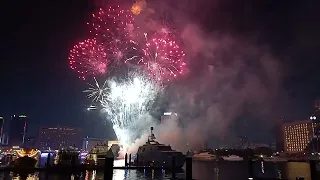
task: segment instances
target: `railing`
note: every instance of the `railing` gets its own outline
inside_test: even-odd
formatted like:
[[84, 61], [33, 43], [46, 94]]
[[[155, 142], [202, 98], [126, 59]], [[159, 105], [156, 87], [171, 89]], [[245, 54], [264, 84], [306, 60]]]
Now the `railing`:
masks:
[[[46, 167], [40, 168], [14, 168], [8, 167], [4, 168], [0, 168], [0, 171], [13, 171], [18, 172], [22, 170], [24, 171], [28, 170], [33, 171], [47, 171], [51, 172], [70, 171], [75, 171], [98, 170], [103, 170], [104, 174], [104, 180], [112, 180], [113, 176], [113, 169], [135, 169], [140, 170], [138, 169], [144, 170], [153, 169], [151, 170], [162, 169], [169, 170], [172, 174], [172, 179], [176, 179], [176, 175], [177, 169], [175, 169], [176, 161], [175, 157], [173, 155], [171, 168], [158, 167], [154, 166], [145, 166], [133, 165], [131, 162], [131, 155], [125, 155], [125, 166], [121, 167], [114, 167], [114, 156], [105, 157], [105, 161], [104, 166], [96, 167], [98, 166], [84, 166], [73, 164], [67, 167], [52, 167], [48, 163]], [[185, 170], [185, 177], [184, 179], [188, 180], [192, 180], [192, 159], [191, 155], [186, 157], [185, 165], [186, 169]], [[311, 176], [311, 180], [316, 180], [320, 179], [320, 177], [317, 177], [317, 171], [316, 167], [319, 162], [314, 160], [309, 161], [310, 167]], [[248, 165], [248, 169], [249, 175], [248, 179], [253, 180], [257, 180], [262, 178], [254, 177], [253, 164], [252, 158], [247, 160]], [[296, 177], [296, 180], [304, 180], [304, 177]], [[48, 162], [50, 161], [50, 157], [48, 157]], [[129, 157], [129, 162], [128, 160]]]

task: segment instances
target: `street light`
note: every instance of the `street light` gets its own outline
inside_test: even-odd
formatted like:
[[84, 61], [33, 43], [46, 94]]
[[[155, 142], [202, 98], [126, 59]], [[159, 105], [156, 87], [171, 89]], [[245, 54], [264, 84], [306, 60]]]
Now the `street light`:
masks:
[[310, 120], [316, 120], [317, 119], [316, 116], [310, 116]]
[[[318, 123], [316, 123], [316, 127], [314, 129], [314, 133], [316, 136], [317, 144], [317, 152], [319, 152], [319, 148], [318, 147], [319, 147], [318, 140], [319, 139], [318, 132]], [[317, 119], [316, 116], [310, 116], [310, 120], [313, 121], [315, 121]], [[312, 123], [313, 125], [313, 122]]]

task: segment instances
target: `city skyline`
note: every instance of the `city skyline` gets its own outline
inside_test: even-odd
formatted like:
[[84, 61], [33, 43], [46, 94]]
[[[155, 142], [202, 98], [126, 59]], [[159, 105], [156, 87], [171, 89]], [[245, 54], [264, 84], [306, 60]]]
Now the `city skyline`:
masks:
[[[90, 103], [81, 91], [86, 89], [86, 84], [78, 80], [76, 74], [72, 73], [68, 67], [68, 53], [72, 46], [76, 42], [83, 36], [87, 36], [86, 32], [87, 28], [86, 23], [95, 6], [86, 0], [65, 2], [57, 1], [51, 5], [23, 2], [17, 5], [9, 1], [6, 10], [13, 17], [8, 23], [1, 47], [4, 52], [0, 66], [4, 68], [1, 70], [0, 83], [5, 86], [1, 92], [0, 115], [8, 122], [13, 114], [24, 114], [28, 116], [29, 131], [30, 135], [35, 135], [39, 126], [54, 126], [58, 124], [83, 128], [86, 135], [99, 138], [115, 137], [110, 124], [104, 125], [102, 117], [86, 110]], [[269, 47], [273, 55], [277, 57], [283, 67], [281, 83], [281, 96], [275, 98], [279, 106], [279, 112], [272, 111], [274, 119], [264, 119], [270, 129], [280, 117], [286, 122], [307, 119], [313, 112], [312, 104], [314, 100], [320, 97], [319, 88], [319, 76], [317, 72], [319, 68], [317, 49], [319, 45], [319, 35], [316, 34], [319, 26], [314, 24], [317, 17], [311, 13], [317, 12], [315, 8], [308, 5], [289, 5], [284, 2], [278, 2], [273, 5], [268, 5], [261, 3], [250, 1], [251, 5], [256, 11], [260, 11], [259, 19], [255, 19], [252, 12], [237, 11], [237, 5], [225, 5], [227, 14], [209, 9], [204, 8], [203, 13], [197, 12], [193, 13], [203, 14], [211, 12], [212, 15], [220, 20], [201, 18], [201, 29], [214, 32], [224, 31], [238, 37], [245, 36], [249, 37], [254, 36], [258, 42]], [[247, 135], [252, 138], [263, 139], [271, 138], [265, 132], [258, 134], [266, 127], [248, 115], [243, 115], [238, 126], [238, 121], [233, 120], [231, 125], [240, 128], [231, 128], [232, 132], [239, 131], [239, 135], [248, 128], [259, 127]], [[296, 13], [297, 8], [301, 8], [300, 13]], [[195, 74], [202, 70], [195, 69]], [[273, 13], [268, 13], [271, 8]], [[30, 13], [30, 9], [36, 10]], [[191, 14], [194, 9], [190, 8]], [[23, 15], [24, 20], [20, 20]], [[260, 22], [260, 18], [265, 20]]]

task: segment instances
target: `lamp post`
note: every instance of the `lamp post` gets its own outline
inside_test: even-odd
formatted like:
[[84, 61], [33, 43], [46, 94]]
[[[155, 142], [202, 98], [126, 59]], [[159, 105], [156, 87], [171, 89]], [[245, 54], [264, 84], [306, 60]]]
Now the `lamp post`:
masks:
[[317, 120], [316, 116], [312, 115], [314, 116], [310, 116], [310, 120], [312, 121], [312, 125], [314, 121], [316, 124], [315, 123], [314, 134], [316, 135], [317, 145], [317, 154], [319, 152], [318, 147], [319, 147], [318, 138], [318, 132], [317, 134], [318, 128], [318, 123], [316, 123], [316, 118]]

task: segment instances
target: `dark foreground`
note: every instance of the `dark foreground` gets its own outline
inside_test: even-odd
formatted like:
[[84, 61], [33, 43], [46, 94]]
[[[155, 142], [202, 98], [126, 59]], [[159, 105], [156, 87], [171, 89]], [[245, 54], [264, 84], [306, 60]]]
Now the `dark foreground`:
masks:
[[[248, 179], [249, 175], [249, 171], [246, 162], [209, 162], [193, 161], [193, 179], [202, 180], [233, 180]], [[304, 162], [275, 163], [254, 162], [253, 167], [253, 173], [256, 179], [281, 179], [296, 180], [297, 177], [304, 177], [305, 180], [311, 180], [311, 174], [309, 164]], [[66, 171], [65, 173], [49, 172], [34, 172], [30, 173], [8, 172], [0, 172], [0, 179], [8, 180], [15, 179], [21, 179], [58, 180], [62, 179], [87, 180], [87, 179], [94, 180], [99, 180], [104, 178], [104, 174], [103, 170], [87, 170], [89, 171], [71, 173]], [[113, 172], [113, 180], [136, 180], [159, 179], [163, 180], [172, 178], [170, 171], [160, 170], [154, 170], [148, 169], [144, 170], [130, 169], [115, 169]], [[177, 178], [183, 175], [177, 172]]]

